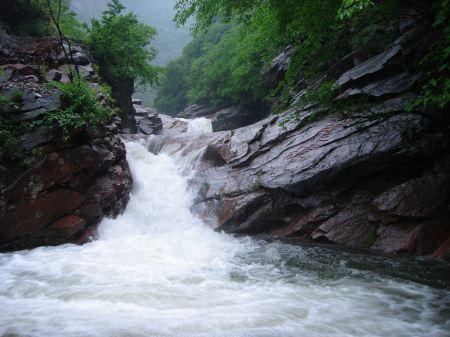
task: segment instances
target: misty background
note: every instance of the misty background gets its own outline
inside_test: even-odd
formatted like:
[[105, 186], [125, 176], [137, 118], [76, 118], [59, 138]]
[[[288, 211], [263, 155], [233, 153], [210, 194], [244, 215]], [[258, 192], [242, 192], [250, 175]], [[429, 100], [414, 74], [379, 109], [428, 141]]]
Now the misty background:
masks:
[[[174, 14], [174, 6], [177, 0], [121, 0], [121, 2], [126, 8], [126, 12], [132, 11], [137, 15], [141, 22], [145, 23], [157, 29], [157, 35], [151, 44], [158, 49], [158, 54], [152, 64], [159, 66], [164, 66], [170, 61], [180, 56], [183, 49], [191, 39], [189, 31], [189, 25], [179, 28], [177, 28], [172, 19]], [[90, 20], [95, 17], [100, 17], [102, 12], [104, 11], [109, 0], [71, 0], [71, 9], [76, 13], [80, 21], [90, 24]], [[154, 92], [150, 89], [145, 93], [136, 93], [135, 97], [142, 99], [146, 105], [151, 106], [153, 102]]]

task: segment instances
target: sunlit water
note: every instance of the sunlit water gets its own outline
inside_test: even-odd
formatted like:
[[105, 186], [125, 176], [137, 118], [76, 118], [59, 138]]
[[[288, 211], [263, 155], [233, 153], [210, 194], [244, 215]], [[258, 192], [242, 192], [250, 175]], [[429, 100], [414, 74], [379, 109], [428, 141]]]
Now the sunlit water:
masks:
[[[188, 211], [193, 201], [180, 163], [165, 154], [153, 155], [141, 144], [131, 142], [126, 145], [135, 184], [129, 204], [124, 214], [115, 220], [104, 220], [100, 227], [100, 239], [82, 246], [70, 245], [42, 248], [10, 254], [0, 254], [0, 336], [224, 336], [228, 337], [251, 336], [257, 337], [272, 336], [312, 337], [317, 336], [448, 336], [450, 328], [450, 299], [446, 280], [448, 267], [444, 262], [433, 262], [408, 259], [389, 259], [362, 254], [355, 254], [323, 247], [303, 247], [277, 242], [268, 242], [258, 239], [238, 238], [209, 229]], [[200, 123], [200, 130], [207, 125]]]

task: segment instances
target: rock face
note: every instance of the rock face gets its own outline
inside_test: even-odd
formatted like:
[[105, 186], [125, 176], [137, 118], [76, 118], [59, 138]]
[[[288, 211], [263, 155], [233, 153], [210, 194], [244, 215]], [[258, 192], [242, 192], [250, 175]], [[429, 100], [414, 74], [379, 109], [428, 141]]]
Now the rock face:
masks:
[[[448, 116], [443, 118], [438, 112], [415, 113], [404, 111], [408, 104], [416, 98], [413, 84], [421, 77], [410, 73], [404, 62], [407, 48], [400, 39], [385, 52], [355, 66], [348, 62], [343, 62], [332, 71], [348, 65], [336, 79], [341, 83], [341, 100], [347, 100], [350, 96], [363, 93], [373, 97], [367, 103], [361, 104], [350, 114], [329, 114], [322, 108], [314, 106], [299, 112], [301, 119], [295, 123], [286, 119], [294, 107], [284, 115], [269, 117], [252, 125], [230, 131], [218, 132], [189, 139], [183, 134], [170, 134], [153, 149], [184, 156], [194, 151], [198, 152], [197, 173], [191, 181], [199, 190], [193, 210], [214, 228], [233, 233], [266, 233], [281, 237], [295, 237], [301, 240], [331, 243], [358, 248], [368, 248], [388, 254], [426, 254], [440, 256], [450, 253], [450, 132]], [[322, 114], [321, 118], [309, 118]]]
[[[110, 125], [95, 131], [80, 129], [73, 132], [69, 141], [62, 139], [61, 134], [57, 128], [49, 130], [43, 127], [33, 127], [22, 134], [21, 139], [23, 148], [30, 153], [36, 153], [38, 160], [23, 172], [18, 171], [0, 178], [0, 251], [27, 249], [44, 245], [54, 245], [71, 242], [82, 243], [95, 236], [96, 226], [104, 216], [116, 216], [125, 208], [132, 184], [132, 179], [125, 155], [125, 147], [121, 140], [113, 134], [118, 131], [119, 120], [115, 119]], [[7, 118], [13, 123], [33, 122], [41, 118], [42, 114], [58, 110], [61, 106], [60, 95], [56, 89], [48, 89], [44, 84], [48, 81], [69, 81], [68, 72], [74, 64], [66, 64], [56, 39], [50, 38], [17, 38], [11, 36], [3, 39], [0, 48], [0, 66], [4, 69], [0, 84], [0, 93], [12, 97], [15, 90], [20, 90], [23, 96], [19, 108], [7, 112]], [[95, 86], [98, 79], [90, 64], [90, 59], [81, 46], [75, 46], [73, 50], [73, 60], [79, 65], [81, 73]]]
[[157, 111], [153, 110], [153, 109], [142, 106], [142, 101], [138, 101], [134, 105], [134, 109], [136, 112], [136, 120], [138, 132], [142, 133], [146, 135], [157, 134], [162, 128], [162, 121]]
[[264, 86], [270, 90], [274, 89], [284, 78], [288, 70], [292, 60], [292, 56], [294, 52], [293, 46], [288, 46], [272, 61], [267, 72], [263, 76], [263, 82]]

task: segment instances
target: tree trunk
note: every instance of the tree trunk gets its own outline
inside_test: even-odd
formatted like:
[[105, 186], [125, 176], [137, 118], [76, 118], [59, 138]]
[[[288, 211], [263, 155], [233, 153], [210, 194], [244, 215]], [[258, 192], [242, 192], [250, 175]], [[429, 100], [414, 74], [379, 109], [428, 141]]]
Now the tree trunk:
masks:
[[135, 133], [137, 130], [136, 125], [135, 114], [135, 110], [132, 103], [132, 96], [134, 92], [134, 80], [131, 78], [113, 79], [106, 74], [102, 76], [111, 87], [112, 91], [112, 95], [116, 100], [119, 106], [120, 110], [119, 116], [122, 121], [122, 125], [124, 129], [128, 129], [131, 133]]

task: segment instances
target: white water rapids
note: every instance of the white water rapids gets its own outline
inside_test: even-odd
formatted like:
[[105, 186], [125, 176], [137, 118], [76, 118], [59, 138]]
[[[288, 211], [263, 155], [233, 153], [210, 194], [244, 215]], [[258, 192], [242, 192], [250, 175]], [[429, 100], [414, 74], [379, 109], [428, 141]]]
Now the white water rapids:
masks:
[[0, 336], [218, 336], [229, 337], [250, 336], [254, 337], [273, 336], [311, 337], [320, 336], [397, 336], [448, 336], [450, 325], [449, 291], [443, 287], [428, 285], [390, 273], [402, 269], [403, 262], [408, 266], [407, 275], [417, 273], [424, 265], [412, 260], [388, 259], [318, 247], [306, 247], [228, 235], [212, 231], [189, 211], [193, 199], [187, 188], [187, 179], [179, 168], [183, 165], [166, 154], [152, 155], [141, 143], [129, 142], [126, 146], [134, 181], [134, 188], [125, 213], [114, 220], [104, 220], [100, 226], [100, 239], [81, 246], [69, 244], [57, 247], [44, 247], [33, 250], [0, 255]]

